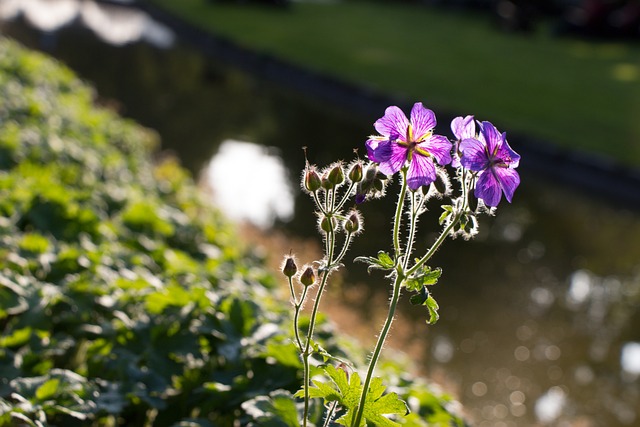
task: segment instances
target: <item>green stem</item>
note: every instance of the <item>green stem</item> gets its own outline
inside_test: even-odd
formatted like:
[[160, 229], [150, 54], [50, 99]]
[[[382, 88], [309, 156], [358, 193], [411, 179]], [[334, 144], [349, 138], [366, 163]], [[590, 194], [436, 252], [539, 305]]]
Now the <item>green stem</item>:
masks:
[[396, 209], [394, 220], [393, 240], [396, 259], [397, 260], [401, 254], [399, 231], [402, 220], [402, 216], [406, 194], [407, 188], [407, 181], [406, 177], [407, 169], [406, 167], [401, 169], [402, 177], [402, 185], [397, 204]]
[[397, 307], [401, 291], [401, 285], [404, 278], [398, 274], [395, 279], [392, 296], [387, 317], [377, 341], [375, 348], [372, 354], [360, 399], [355, 419], [351, 426], [354, 427], [359, 427], [363, 416], [366, 398], [376, 365], [395, 316], [395, 312]]
[[310, 371], [309, 363], [310, 347], [315, 327], [315, 323], [319, 308], [321, 297], [328, 280], [329, 270], [323, 272], [322, 277], [314, 303], [314, 304], [309, 322], [309, 326], [306, 341], [302, 355], [303, 359], [304, 379], [304, 403], [303, 426], [307, 426], [307, 421], [309, 410], [309, 399]]
[[463, 171], [463, 176], [461, 180], [462, 192], [462, 206], [458, 207], [454, 214], [455, 216], [443, 230], [432, 246], [422, 258], [416, 262], [414, 266], [405, 273], [407, 277], [412, 275], [432, 257], [442, 244], [455, 226], [460, 220], [463, 214], [468, 208], [469, 203], [468, 200], [469, 189], [467, 186], [467, 178]]
[[416, 194], [414, 191], [411, 195], [411, 217], [408, 237], [407, 242], [407, 246], [405, 249], [405, 258], [402, 266], [403, 270], [406, 270], [410, 261], [411, 255], [412, 250], [413, 252], [413, 244], [415, 240], [415, 236], [417, 229], [417, 223], [418, 213], [422, 203], [422, 199], [420, 202], [416, 202]]
[[[375, 368], [381, 353], [383, 346], [392, 324], [400, 295], [401, 285], [405, 276], [402, 272], [402, 267], [398, 268], [393, 288], [393, 292], [389, 307], [387, 318], [380, 333], [375, 347], [370, 360], [355, 419], [351, 427], [359, 427], [363, 416], [366, 399]], [[402, 175], [402, 185], [397, 204], [394, 220], [393, 240], [395, 255], [395, 260], [398, 261], [402, 255], [400, 243], [400, 228], [406, 195], [407, 187], [407, 181], [406, 177], [407, 169], [403, 168], [401, 171]]]
[[341, 251], [338, 255], [335, 260], [330, 260], [330, 264], [329, 264], [328, 268], [332, 268], [333, 266], [337, 266], [346, 254], [349, 248], [353, 234], [348, 232], [344, 242], [343, 247]]

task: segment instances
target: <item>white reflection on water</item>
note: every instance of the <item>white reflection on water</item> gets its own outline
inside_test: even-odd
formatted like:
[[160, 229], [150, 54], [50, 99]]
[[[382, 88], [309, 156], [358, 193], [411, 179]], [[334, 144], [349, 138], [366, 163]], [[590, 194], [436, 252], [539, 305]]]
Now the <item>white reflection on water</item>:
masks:
[[247, 221], [261, 228], [268, 228], [278, 219], [288, 221], [294, 213], [293, 191], [287, 176], [287, 171], [280, 157], [273, 154], [271, 150], [256, 144], [232, 140], [226, 140], [221, 145], [218, 152], [211, 160], [204, 173], [208, 185], [212, 190], [214, 202], [230, 219], [238, 221]]
[[621, 365], [624, 372], [635, 378], [640, 377], [640, 343], [636, 342], [628, 342], [622, 347], [621, 354]]
[[51, 31], [56, 29], [75, 19], [79, 11], [79, 3], [75, 0], [23, 0], [20, 4], [22, 10], [26, 18], [32, 25], [45, 31]]
[[131, 8], [109, 5], [102, 5], [90, 0], [0, 0], [0, 20], [12, 20], [23, 14], [27, 21], [34, 27], [42, 31], [49, 32], [55, 31], [78, 20], [92, 31], [105, 42], [116, 46], [143, 40], [161, 48], [167, 48], [173, 45], [175, 37], [171, 30], [152, 19], [144, 13]]
[[567, 397], [565, 392], [559, 387], [555, 386], [550, 389], [536, 401], [534, 410], [536, 416], [541, 423], [547, 424], [559, 418], [563, 411], [564, 406], [566, 405]]

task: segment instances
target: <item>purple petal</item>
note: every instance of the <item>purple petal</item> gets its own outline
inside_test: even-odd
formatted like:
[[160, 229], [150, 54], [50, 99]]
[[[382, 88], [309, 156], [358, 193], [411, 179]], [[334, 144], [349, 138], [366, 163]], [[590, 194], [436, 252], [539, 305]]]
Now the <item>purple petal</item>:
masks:
[[476, 184], [475, 191], [474, 193], [477, 198], [482, 199], [487, 206], [494, 207], [498, 205], [500, 201], [502, 192], [500, 184], [493, 172], [493, 169], [488, 169], [481, 173]]
[[434, 135], [429, 139], [422, 143], [418, 144], [418, 147], [428, 152], [435, 157], [435, 158], [440, 165], [448, 165], [451, 161], [451, 155], [452, 145], [448, 138], [444, 136], [438, 135]]
[[509, 145], [506, 139], [506, 133], [502, 133], [503, 144], [498, 151], [498, 155], [500, 159], [504, 160], [508, 159], [507, 163], [509, 167], [514, 168], [519, 167], [520, 155], [513, 150]]
[[392, 154], [392, 145], [398, 145], [385, 139], [381, 139], [381, 137], [371, 137], [366, 143], [367, 155], [370, 160], [374, 162], [379, 163], [388, 161]]
[[461, 165], [465, 168], [474, 171], [480, 171], [488, 167], [489, 159], [486, 152], [486, 147], [480, 140], [469, 138], [460, 142], [459, 148], [462, 154], [460, 161]]
[[407, 182], [410, 189], [415, 190], [424, 185], [428, 185], [436, 180], [436, 172], [435, 167], [431, 158], [415, 153], [408, 169]]
[[453, 133], [457, 140], [462, 140], [468, 138], [474, 138], [476, 134], [474, 116], [470, 115], [464, 117], [460, 116], [453, 119], [451, 123], [451, 129]]
[[487, 121], [482, 122], [481, 130], [487, 145], [487, 148], [489, 155], [493, 155], [497, 149], [501, 147], [503, 143], [503, 135], [499, 133], [499, 132], [493, 124]]
[[[407, 148], [399, 145], [392, 142], [387, 145], [391, 149], [387, 159], [379, 163], [379, 171], [386, 175], [392, 175], [400, 170], [405, 163], [407, 158]], [[387, 154], [385, 151], [385, 155]]]
[[502, 189], [508, 202], [511, 203], [513, 195], [520, 182], [519, 175], [515, 169], [507, 168], [497, 167], [493, 169], [496, 177], [499, 182]]
[[414, 104], [410, 114], [411, 118], [410, 120], [413, 130], [414, 141], [419, 141], [436, 126], [436, 118], [433, 111], [424, 107], [422, 103], [420, 102]]
[[404, 139], [406, 135], [409, 122], [406, 116], [402, 110], [396, 106], [390, 106], [385, 111], [385, 115], [374, 123], [374, 127], [381, 135]]

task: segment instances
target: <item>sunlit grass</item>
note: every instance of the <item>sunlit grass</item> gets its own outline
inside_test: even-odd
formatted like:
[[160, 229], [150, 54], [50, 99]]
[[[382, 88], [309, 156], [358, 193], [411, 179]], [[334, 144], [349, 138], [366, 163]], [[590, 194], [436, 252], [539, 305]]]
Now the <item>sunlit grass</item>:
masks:
[[229, 37], [244, 46], [278, 56], [293, 63], [412, 100], [421, 100], [432, 107], [462, 114], [474, 113], [479, 119], [492, 119], [499, 128], [539, 137], [569, 148], [602, 153], [628, 164], [640, 165], [640, 47], [636, 44], [620, 42], [597, 42], [555, 37], [543, 27], [536, 34], [518, 35], [501, 33], [492, 27], [489, 17], [447, 12], [431, 8], [392, 4], [349, 2], [313, 2], [295, 3], [287, 10], [254, 6], [224, 5], [205, 0], [153, 0], [158, 4], [182, 15], [201, 27]]

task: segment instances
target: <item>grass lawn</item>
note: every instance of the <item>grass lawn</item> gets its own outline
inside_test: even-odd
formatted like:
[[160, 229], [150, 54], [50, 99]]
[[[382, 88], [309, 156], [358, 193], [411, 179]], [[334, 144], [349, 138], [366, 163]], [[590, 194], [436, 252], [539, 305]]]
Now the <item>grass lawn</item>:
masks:
[[626, 42], [599, 42], [554, 37], [542, 27], [536, 34], [518, 35], [501, 33], [492, 27], [489, 17], [447, 12], [431, 8], [397, 4], [366, 3], [356, 1], [295, 3], [287, 10], [254, 6], [215, 3], [210, 0], [150, 0], [155, 3], [182, 16], [201, 27], [233, 39], [241, 45], [272, 54], [301, 66], [413, 100], [420, 100], [435, 110], [444, 109], [491, 120], [502, 130], [525, 132], [569, 148], [604, 154], [629, 165], [640, 166], [640, 44]]

